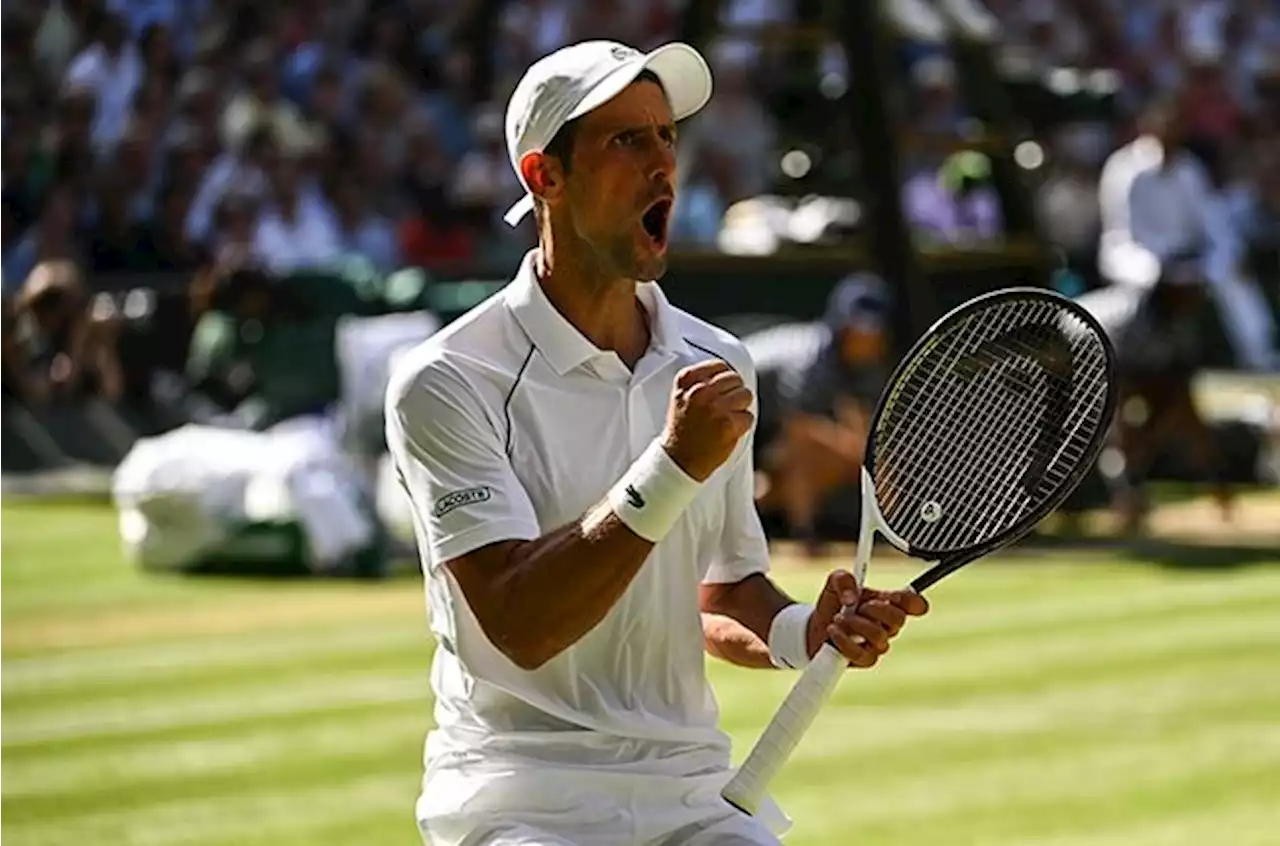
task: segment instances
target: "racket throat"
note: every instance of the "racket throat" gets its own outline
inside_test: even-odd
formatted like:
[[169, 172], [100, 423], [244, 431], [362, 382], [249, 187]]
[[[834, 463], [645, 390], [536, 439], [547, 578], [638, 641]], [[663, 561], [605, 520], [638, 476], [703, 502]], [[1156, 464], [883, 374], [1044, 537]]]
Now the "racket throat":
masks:
[[860, 470], [860, 512], [858, 546], [855, 556], [854, 576], [860, 588], [864, 586], [867, 567], [873, 552], [875, 536], [877, 532], [903, 553], [910, 554], [911, 550], [910, 544], [887, 525], [877, 501], [875, 483], [872, 475], [865, 465]]

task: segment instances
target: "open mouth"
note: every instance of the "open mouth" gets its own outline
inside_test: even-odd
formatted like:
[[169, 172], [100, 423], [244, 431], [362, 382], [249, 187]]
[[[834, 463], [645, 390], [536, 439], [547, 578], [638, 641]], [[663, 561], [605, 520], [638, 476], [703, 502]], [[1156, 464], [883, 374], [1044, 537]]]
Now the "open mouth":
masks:
[[641, 220], [644, 230], [658, 247], [662, 247], [666, 244], [672, 201], [668, 199], [663, 199], [657, 201], [646, 210]]

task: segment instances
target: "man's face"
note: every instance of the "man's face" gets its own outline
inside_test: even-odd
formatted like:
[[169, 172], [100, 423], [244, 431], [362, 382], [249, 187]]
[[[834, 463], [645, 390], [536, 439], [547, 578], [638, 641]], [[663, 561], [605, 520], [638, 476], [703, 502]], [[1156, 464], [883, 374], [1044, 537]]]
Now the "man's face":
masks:
[[880, 362], [884, 357], [887, 345], [887, 337], [883, 330], [879, 327], [851, 325], [844, 330], [841, 340], [841, 352], [846, 363], [852, 365], [871, 364]]
[[666, 271], [668, 232], [674, 198], [676, 126], [664, 93], [658, 85], [645, 81], [631, 85], [611, 101], [581, 118], [574, 141], [572, 163], [563, 194], [553, 200], [553, 213], [566, 213], [576, 235], [592, 249], [607, 271], [622, 278], [641, 280], [659, 279]]

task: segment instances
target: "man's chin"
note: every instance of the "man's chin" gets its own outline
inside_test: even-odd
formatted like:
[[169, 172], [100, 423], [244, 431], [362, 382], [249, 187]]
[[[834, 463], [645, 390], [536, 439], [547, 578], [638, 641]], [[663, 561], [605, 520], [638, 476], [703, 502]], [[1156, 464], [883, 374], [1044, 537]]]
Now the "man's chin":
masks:
[[665, 275], [668, 267], [668, 261], [665, 252], [637, 256], [634, 277], [640, 281], [657, 281]]
[[661, 279], [667, 272], [667, 250], [641, 250], [636, 252], [635, 261], [635, 278], [645, 282]]

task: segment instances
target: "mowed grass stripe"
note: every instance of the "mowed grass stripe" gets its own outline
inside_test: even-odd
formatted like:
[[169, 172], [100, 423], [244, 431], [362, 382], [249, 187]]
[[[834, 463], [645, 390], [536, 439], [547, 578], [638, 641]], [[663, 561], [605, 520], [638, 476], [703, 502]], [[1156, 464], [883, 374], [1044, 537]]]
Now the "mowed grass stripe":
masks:
[[295, 710], [284, 708], [258, 714], [230, 714], [224, 719], [156, 727], [132, 733], [118, 732], [74, 736], [45, 743], [15, 746], [4, 750], [4, 764], [6, 768], [56, 760], [65, 760], [78, 755], [98, 755], [104, 758], [126, 753], [141, 744], [185, 743], [190, 741], [228, 739], [233, 741], [245, 731], [246, 724], [255, 730], [287, 732], [301, 721], [322, 720], [348, 721], [355, 725], [371, 714], [391, 714], [412, 711], [420, 715], [424, 732], [430, 727], [431, 705], [429, 698], [421, 699], [405, 696], [391, 701], [371, 701], [355, 698], [343, 704], [326, 703], [323, 708], [315, 708], [299, 701]]
[[[1129, 631], [1129, 625], [1108, 630], [1081, 619], [1050, 637], [1004, 639], [958, 655], [958, 647], [897, 659], [878, 674], [852, 674], [851, 684], [867, 679], [861, 687], [841, 686], [860, 702], [873, 704], [885, 697], [902, 706], [945, 695], [954, 699], [990, 691], [993, 679], [1000, 679], [1003, 690], [1056, 686], [1067, 672], [1078, 683], [1171, 660], [1217, 663], [1226, 650], [1233, 662], [1280, 653], [1280, 619], [1260, 609], [1257, 619], [1239, 617], [1233, 604], [1230, 611], [1201, 605], [1192, 614], [1164, 615], [1160, 623]], [[365, 645], [354, 651], [335, 651], [312, 663], [286, 664], [264, 673], [253, 664], [226, 666], [142, 685], [110, 686], [94, 695], [70, 685], [46, 696], [37, 691], [5, 696], [5, 707], [17, 729], [9, 732], [5, 744], [57, 739], [63, 726], [72, 736], [93, 734], [96, 723], [106, 732], [122, 722], [133, 728], [149, 725], [148, 713], [160, 714], [164, 726], [191, 714], [198, 723], [209, 710], [218, 713], [227, 690], [238, 690], [235, 699], [252, 710], [260, 698], [274, 703], [279, 687], [296, 687], [305, 692], [311, 675], [322, 672], [329, 690], [357, 689], [371, 670], [401, 670], [420, 661], [420, 671], [426, 672], [425, 648], [412, 639], [374, 650]], [[904, 653], [913, 647], [909, 633], [897, 647]]]
[[358, 716], [349, 721], [345, 734], [327, 720], [321, 730], [311, 728], [311, 719], [303, 717], [285, 730], [271, 734], [258, 730], [251, 720], [243, 723], [238, 737], [225, 737], [218, 746], [202, 743], [171, 747], [175, 758], [185, 750], [190, 757], [175, 760], [166, 775], [163, 769], [164, 745], [150, 746], [150, 754], [133, 756], [132, 762], [141, 766], [141, 770], [126, 766], [130, 759], [104, 759], [101, 776], [95, 783], [87, 766], [80, 768], [80, 777], [63, 780], [65, 787], [41, 792], [30, 791], [5, 798], [4, 813], [9, 822], [37, 821], [55, 814], [87, 816], [180, 801], [231, 798], [244, 791], [247, 777], [280, 790], [292, 787], [301, 791], [321, 783], [340, 783], [356, 772], [398, 772], [408, 785], [414, 781], [413, 772], [421, 759], [422, 716], [419, 712], [416, 726], [408, 710], [374, 719]]
[[[1208, 663], [1200, 667], [1179, 666], [1174, 670], [1131, 677], [1122, 676], [1090, 684], [1066, 683], [1037, 693], [1004, 691], [996, 687], [987, 695], [961, 703], [938, 697], [928, 708], [887, 705], [875, 708], [837, 702], [820, 716], [795, 753], [796, 767], [820, 769], [829, 761], [837, 768], [844, 763], [842, 747], [835, 741], [844, 729], [874, 727], [874, 731], [854, 731], [860, 750], [879, 756], [889, 756], [918, 737], [923, 743], [948, 743], [961, 754], [981, 754], [977, 748], [986, 745], [1007, 752], [1022, 745], [1031, 734], [1083, 737], [1118, 726], [1136, 739], [1143, 737], [1162, 724], [1185, 724], [1201, 718], [1213, 721], [1266, 718], [1280, 712], [1280, 684], [1273, 682], [1260, 686], [1257, 681], [1268, 673], [1268, 664], [1246, 663], [1221, 667]], [[750, 737], [758, 722], [772, 713], [745, 715], [741, 709], [726, 713], [724, 723], [733, 731]], [[739, 759], [749, 747], [734, 749]], [[909, 754], [901, 765], [912, 766]], [[732, 697], [732, 687], [722, 695]]]
[[[1254, 721], [1195, 725], [1117, 743], [1113, 737], [1103, 742], [1067, 726], [1053, 737], [1037, 737], [1034, 754], [983, 758], [923, 743], [914, 751], [906, 743], [898, 751], [875, 748], [876, 759], [886, 765], [878, 775], [873, 814], [891, 818], [902, 813], [914, 817], [993, 801], [1016, 802], [1035, 797], [1047, 790], [1105, 794], [1116, 789], [1136, 789], [1146, 781], [1179, 778], [1188, 772], [1207, 773], [1217, 769], [1243, 768], [1253, 770], [1280, 766], [1280, 726], [1262, 717]], [[868, 728], [896, 734], [897, 727], [891, 718], [879, 722], [832, 720], [823, 736], [824, 756], [798, 758], [795, 776], [811, 784], [844, 778], [852, 761], [860, 760], [858, 739]], [[935, 781], [952, 785], [945, 793], [929, 787]], [[929, 749], [929, 756], [909, 754]]]
[[97, 679], [86, 685], [64, 684], [48, 689], [29, 689], [11, 695], [6, 688], [4, 709], [20, 716], [32, 712], [48, 713], [53, 710], [72, 715], [91, 701], [95, 709], [103, 704], [113, 708], [135, 702], [147, 705], [201, 698], [239, 687], [305, 685], [318, 674], [339, 679], [350, 674], [361, 674], [371, 670], [416, 668], [425, 678], [430, 666], [431, 651], [427, 634], [416, 637], [359, 641], [354, 644], [334, 644], [328, 653], [305, 653], [297, 660], [292, 661], [282, 654], [263, 662], [218, 663], [202, 666], [196, 661], [170, 672], [158, 671], [153, 679], [141, 682], [137, 679]]
[[[334, 673], [398, 663], [428, 665], [430, 638], [424, 627], [408, 625], [371, 632], [349, 627], [330, 634], [265, 643], [238, 637], [229, 645], [198, 640], [185, 650], [171, 644], [148, 659], [121, 661], [119, 655], [92, 661], [81, 655], [45, 664], [25, 658], [16, 668], [5, 667], [4, 708], [20, 716], [26, 709], [43, 711], [88, 699], [127, 700], [140, 695], [186, 697], [269, 676], [278, 682], [316, 672]], [[943, 611], [909, 629], [895, 647], [898, 652], [912, 650], [911, 660], [888, 660], [883, 671], [897, 678], [924, 677], [928, 684], [967, 680], [980, 686], [995, 672], [1009, 670], [1027, 673], [1030, 666], [1042, 674], [1071, 663], [1092, 663], [1115, 652], [1134, 660], [1158, 658], [1188, 642], [1204, 641], [1206, 632], [1213, 632], [1213, 642], [1222, 648], [1270, 643], [1280, 647], [1280, 616], [1270, 613], [1275, 604], [1266, 594], [1210, 600], [1207, 596], [1170, 614], [1167, 609], [1149, 608], [1132, 618], [1096, 616], [1088, 603], [1079, 603], [1075, 617], [1048, 625], [958, 642], [953, 635], [929, 631], [936, 624], [947, 629]], [[955, 650], [965, 649], [966, 660], [955, 660]], [[1034, 653], [1025, 647], [1034, 631]], [[117, 676], [108, 671], [113, 665], [123, 667]], [[920, 660], [922, 651], [933, 660]]]
[[1274, 810], [1266, 806], [1268, 789], [1274, 788], [1274, 781], [1270, 787], [1245, 785], [1239, 793], [1223, 797], [1221, 802], [1208, 804], [1194, 801], [1160, 809], [1160, 813], [1144, 815], [1140, 820], [1121, 824], [1105, 814], [1091, 814], [1082, 818], [1089, 821], [1072, 827], [1077, 829], [1049, 837], [1037, 837], [1036, 846], [1128, 846], [1139, 843], [1149, 846], [1204, 846], [1221, 843], [1237, 846], [1274, 846], [1277, 836]]
[[266, 581], [237, 581], [234, 594], [217, 594], [216, 580], [190, 578], [171, 601], [136, 604], [126, 598], [92, 611], [79, 610], [50, 612], [37, 615], [11, 614], [9, 592], [5, 593], [5, 650], [10, 656], [27, 657], [51, 650], [70, 650], [152, 642], [158, 638], [234, 637], [253, 632], [264, 638], [278, 632], [309, 628], [317, 630], [362, 619], [414, 621], [422, 619], [423, 599], [420, 584], [408, 581], [380, 586], [318, 583], [306, 589], [296, 586], [278, 586]]
[[323, 832], [330, 827], [342, 825], [356, 815], [379, 819], [383, 833], [394, 833], [393, 839], [377, 839], [376, 828], [366, 833], [369, 837], [348, 842], [414, 844], [417, 837], [412, 816], [413, 799], [418, 786], [397, 766], [398, 773], [384, 769], [372, 772], [348, 771], [333, 773], [318, 771], [312, 783], [303, 787], [293, 784], [277, 786], [263, 780], [245, 784], [234, 794], [191, 798], [78, 814], [74, 807], [15, 829], [6, 828], [6, 842], [26, 846], [65, 846], [69, 844], [111, 844], [115, 846], [165, 846], [169, 844], [240, 844], [252, 838], [278, 843], [333, 843]]
[[352, 748], [383, 745], [396, 749], [396, 755], [420, 759], [422, 742], [429, 725], [430, 711], [415, 703], [403, 703], [332, 714], [297, 714], [282, 722], [249, 719], [233, 722], [200, 733], [177, 737], [161, 732], [110, 748], [95, 747], [68, 749], [58, 754], [6, 762], [6, 771], [18, 776], [5, 788], [5, 802], [57, 796], [135, 792], [145, 798], [153, 786], [177, 779], [182, 783], [244, 772], [256, 772], [281, 760], [341, 755]]
[[425, 702], [430, 692], [426, 673], [406, 671], [398, 673], [371, 672], [335, 679], [313, 674], [303, 684], [273, 685], [266, 681], [255, 689], [220, 690], [216, 695], [183, 700], [153, 702], [90, 702], [81, 707], [37, 713], [5, 727], [3, 742], [6, 756], [14, 749], [52, 742], [111, 735], [135, 737], [170, 728], [206, 725], [265, 716], [323, 712], [328, 710], [415, 700]]
[[[1111, 843], [1153, 845], [1139, 838], [1143, 829], [1156, 829], [1159, 843], [1174, 843], [1180, 846], [1236, 846], [1240, 844], [1275, 844], [1274, 783], [1268, 763], [1258, 768], [1239, 767], [1205, 773], [1186, 771], [1161, 782], [1119, 787], [1108, 791], [1080, 791], [1076, 785], [1090, 781], [1083, 773], [1059, 790], [1047, 790], [1033, 800], [1016, 801], [995, 796], [980, 804], [959, 806], [935, 814], [889, 817], [878, 813], [876, 779], [867, 779], [867, 789], [840, 794], [829, 784], [789, 785], [783, 793], [785, 806], [798, 822], [790, 840], [804, 844], [848, 844], [855, 835], [858, 843], [964, 846], [1036, 846], [1061, 839], [1078, 844]], [[1203, 818], [1205, 808], [1223, 808], [1222, 826], [1208, 838]], [[921, 787], [943, 795], [958, 783], [937, 779]], [[1187, 817], [1196, 828], [1181, 834], [1178, 821]]]
[[315, 629], [290, 629], [264, 637], [258, 632], [182, 638], [122, 646], [90, 647], [59, 651], [47, 651], [21, 658], [5, 657], [3, 683], [5, 696], [32, 691], [53, 692], [65, 686], [86, 690], [100, 684], [152, 682], [170, 675], [183, 676], [221, 667], [249, 666], [264, 667], [299, 662], [360, 649], [416, 642], [429, 649], [431, 637], [424, 619], [388, 622], [371, 618]]
[[[1141, 679], [1126, 679], [1121, 690], [1117, 690], [1113, 687], [1107, 691], [1107, 696], [1100, 696], [1097, 689], [1086, 691], [1084, 695], [1067, 701], [1064, 696], [1069, 689], [1060, 687], [1054, 690], [1054, 711], [1064, 718], [1067, 724], [1072, 725], [1076, 722], [1074, 715], [1093, 715], [1092, 721], [1097, 722], [1096, 713], [1087, 706], [1098, 699], [1113, 702], [1135, 701], [1140, 699], [1142, 694], [1148, 694], [1152, 692], [1145, 688], [1134, 690], [1131, 696], [1124, 688], [1143, 685]], [[974, 709], [986, 714], [989, 722], [993, 722], [998, 730], [1009, 725], [1002, 712], [1007, 712], [1007, 716], [1037, 714], [1041, 714], [1045, 709], [1043, 705], [1039, 707], [1031, 707], [1023, 701], [1025, 697], [1014, 700], [1005, 707], [989, 707]], [[126, 777], [124, 786], [114, 786], [106, 793], [108, 805], [119, 804], [117, 793], [121, 790], [128, 792], [128, 782], [131, 780]], [[823, 754], [820, 758], [832, 755], [841, 756], [838, 746], [824, 744], [818, 748]], [[1150, 702], [1162, 704], [1178, 701], [1174, 698], [1166, 695], [1151, 697]], [[1212, 691], [1229, 691], [1230, 688], [1219, 683], [1222, 679], [1213, 679]], [[1052, 716], [1046, 714], [1037, 718], [1035, 722], [1040, 725], [1051, 724]], [[314, 704], [309, 697], [302, 697], [302, 708], [309, 708]], [[895, 733], [901, 735], [902, 725], [895, 725], [896, 732], [879, 735], [889, 739]], [[257, 713], [266, 709], [254, 704], [249, 710], [250, 713]], [[339, 678], [333, 680], [338, 687], [348, 687], [344, 680]], [[358, 731], [352, 734], [353, 740], [358, 743], [363, 734]], [[200, 787], [197, 783], [192, 789], [203, 790], [211, 789], [212, 785]], [[1219, 664], [1215, 665], [1211, 663], [1209, 669], [1223, 670], [1223, 666]], [[187, 707], [180, 703], [169, 703], [169, 706], [180, 708]], [[1255, 678], [1254, 672], [1251, 668], [1245, 680]], [[426, 714], [415, 715], [415, 720], [420, 723]], [[310, 748], [311, 744], [301, 743], [298, 748]], [[1152, 662], [1149, 666], [1156, 667], [1161, 666], [1160, 662]], [[918, 736], [918, 730], [909, 732], [909, 736]], [[797, 760], [802, 761], [810, 756], [799, 755]], [[298, 717], [305, 717], [308, 712], [304, 711]], [[1255, 686], [1253, 692], [1256, 698], [1258, 691]], [[947, 727], [944, 721], [941, 726], [945, 731]], [[1236, 652], [1234, 657], [1239, 658], [1241, 653]], [[905, 762], [898, 762], [897, 766], [901, 767]], [[1237, 699], [1235, 695], [1230, 695], [1230, 699]], [[1156, 691], [1163, 694], [1168, 691]], [[1274, 687], [1280, 688], [1279, 682]], [[867, 679], [874, 678], [868, 674]], [[982, 667], [980, 663], [974, 666]], [[879, 746], [873, 743], [872, 747]]]

